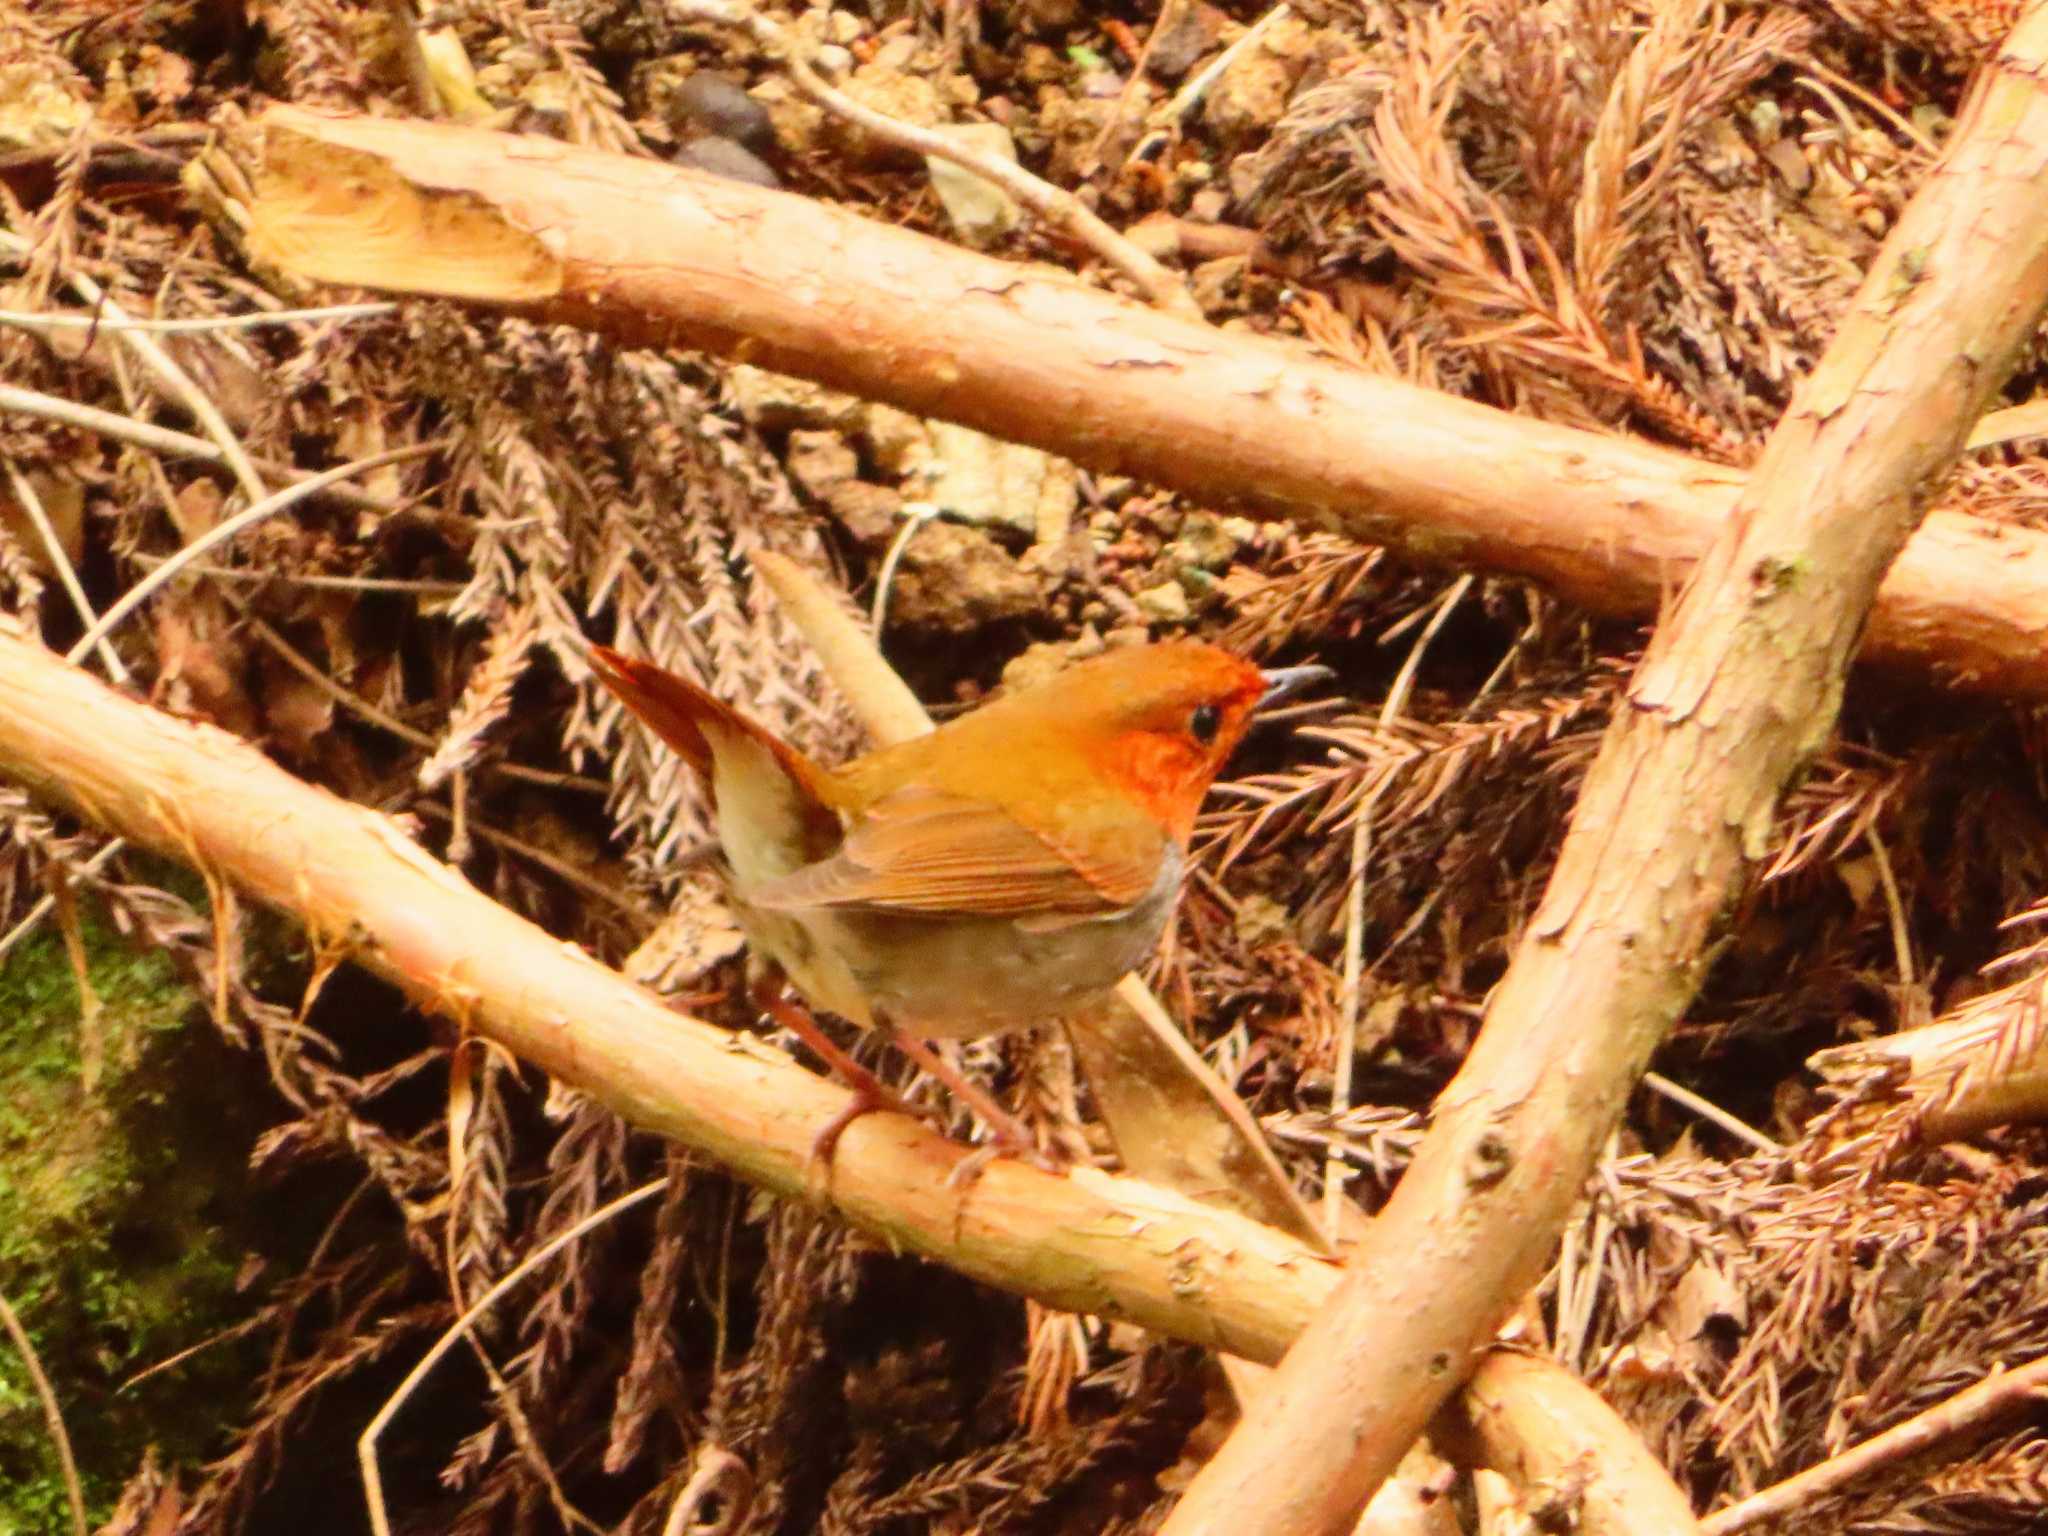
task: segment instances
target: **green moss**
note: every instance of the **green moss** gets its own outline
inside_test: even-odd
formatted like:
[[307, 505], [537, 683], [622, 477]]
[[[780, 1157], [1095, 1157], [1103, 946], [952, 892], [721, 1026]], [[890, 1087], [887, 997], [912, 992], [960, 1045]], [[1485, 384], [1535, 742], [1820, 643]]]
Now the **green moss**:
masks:
[[[236, 1349], [215, 1347], [128, 1390], [128, 1378], [230, 1324], [239, 1246], [222, 1232], [221, 1211], [237, 1203], [248, 1142], [234, 1099], [248, 1081], [164, 956], [139, 952], [90, 919], [85, 926], [90, 982], [100, 1005], [89, 1027], [61, 937], [50, 930], [14, 951], [0, 969], [0, 1287], [19, 1313], [56, 1388], [96, 1520], [103, 1518], [148, 1444], [175, 1463], [215, 1453], [244, 1396], [233, 1383], [244, 1367]], [[65, 1530], [65, 1496], [39, 1404], [16, 1352], [0, 1343], [0, 1536]]]

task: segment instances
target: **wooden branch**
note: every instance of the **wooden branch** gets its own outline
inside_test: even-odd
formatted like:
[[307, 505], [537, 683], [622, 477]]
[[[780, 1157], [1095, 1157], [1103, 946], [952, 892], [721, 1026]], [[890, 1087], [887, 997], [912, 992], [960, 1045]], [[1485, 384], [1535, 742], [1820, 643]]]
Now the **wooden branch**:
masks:
[[2047, 972], [1969, 1000], [1925, 1026], [1825, 1049], [1808, 1058], [1808, 1066], [1828, 1081], [1847, 1088], [1876, 1074], [1891, 1080], [1887, 1097], [1878, 1099], [1878, 1108], [1902, 1098], [1913, 1105], [1912, 1141], [1932, 1144], [1974, 1135], [1996, 1126], [2048, 1120], [2048, 980]]
[[[846, 1102], [846, 1093], [752, 1037], [731, 1035], [670, 1011], [655, 997], [494, 903], [411, 842], [389, 819], [298, 781], [241, 740], [208, 726], [178, 720], [121, 695], [0, 624], [0, 772], [45, 801], [226, 881], [307, 925], [316, 946], [340, 951], [401, 987], [408, 996], [599, 1099], [640, 1127], [674, 1138], [777, 1194], [800, 1195], [814, 1133]], [[971, 1151], [903, 1117], [880, 1113], [857, 1120], [838, 1145], [829, 1199], [845, 1218], [883, 1241], [1060, 1308], [1117, 1318], [1257, 1360], [1275, 1360], [1335, 1283], [1335, 1269], [1297, 1241], [1242, 1218], [1137, 1181], [1081, 1170], [1061, 1178], [1003, 1159], [957, 1190], [945, 1179]]]
[[1701, 1536], [1688, 1499], [1638, 1436], [1604, 1400], [1556, 1361], [1497, 1349], [1486, 1355], [1467, 1384], [1460, 1408], [1471, 1429], [1476, 1458], [1514, 1482], [1531, 1508], [1547, 1507], [1557, 1519], [1538, 1519], [1542, 1529], [1569, 1529], [1590, 1536]]
[[1766, 852], [1781, 792], [1831, 733], [1847, 668], [1883, 574], [2048, 307], [2048, 96], [2037, 81], [2048, 53], [2048, 3], [2035, 4], [1965, 107], [1947, 157], [1907, 207], [1823, 358], [1773, 435], [1724, 531], [1657, 632], [1587, 778], [1553, 877], [1492, 1000], [1467, 1064], [1445, 1091], [1418, 1154], [1349, 1263], [1337, 1294], [1288, 1352], [1260, 1415], [1241, 1424], [1187, 1489], [1161, 1536], [1317, 1536], [1346, 1527], [1540, 1273], [1647, 1059], [1699, 986], [1706, 949], [1753, 861]]
[[[1327, 362], [1303, 345], [1207, 327], [1032, 269], [965, 252], [837, 208], [660, 164], [483, 130], [274, 107], [190, 168], [187, 179], [265, 267], [290, 279], [468, 298], [602, 331], [626, 343], [701, 347], [1065, 455], [1085, 464], [1441, 561], [1529, 576], [1598, 613], [1650, 616], [1728, 522], [1741, 475], [1629, 440], [1547, 425]], [[2048, 699], [2048, 535], [1947, 513], [1931, 516], [1886, 582], [1867, 641], [1869, 655], [1993, 692]]]
[[1699, 1525], [1706, 1536], [1732, 1536], [1768, 1521], [1785, 1518], [1881, 1470], [1892, 1467], [1962, 1433], [1981, 1431], [1992, 1422], [2021, 1410], [2038, 1407], [2048, 1392], [2048, 1359], [2039, 1359], [2009, 1371], [1999, 1371], [1909, 1420], [1879, 1434], [1841, 1454], [1714, 1513]]

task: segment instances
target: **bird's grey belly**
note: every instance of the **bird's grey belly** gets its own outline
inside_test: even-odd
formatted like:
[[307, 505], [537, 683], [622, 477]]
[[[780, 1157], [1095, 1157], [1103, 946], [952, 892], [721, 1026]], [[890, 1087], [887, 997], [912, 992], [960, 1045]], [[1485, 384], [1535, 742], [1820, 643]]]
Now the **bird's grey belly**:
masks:
[[1177, 894], [1180, 860], [1168, 858], [1152, 890], [1135, 905], [1114, 915], [1043, 928], [997, 919], [827, 909], [769, 913], [737, 907], [755, 946], [776, 958], [811, 1004], [868, 1025], [880, 1020], [927, 1038], [968, 1038], [1054, 1018], [1102, 994], [1150, 956]]

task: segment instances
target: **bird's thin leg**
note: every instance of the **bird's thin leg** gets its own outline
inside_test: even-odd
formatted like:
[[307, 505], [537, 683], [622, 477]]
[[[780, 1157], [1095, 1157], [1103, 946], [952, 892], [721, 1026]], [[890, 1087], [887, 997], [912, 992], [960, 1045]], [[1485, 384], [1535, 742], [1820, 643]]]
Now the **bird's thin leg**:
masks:
[[854, 1121], [871, 1112], [887, 1110], [930, 1121], [932, 1115], [903, 1099], [830, 1039], [808, 1010], [787, 994], [778, 979], [758, 983], [753, 989], [753, 1000], [757, 1007], [777, 1023], [791, 1030], [825, 1061], [829, 1069], [852, 1090], [852, 1099], [814, 1135], [808, 1164], [829, 1171], [839, 1138]]
[[[973, 1109], [990, 1128], [997, 1144], [982, 1151], [1004, 1153], [1043, 1167], [1057, 1166], [1039, 1147], [1030, 1130], [981, 1087], [952, 1066], [925, 1041], [896, 1028], [892, 1033], [896, 1044], [915, 1063]], [[979, 1153], [954, 1172], [948, 1183], [976, 1178], [987, 1158]]]

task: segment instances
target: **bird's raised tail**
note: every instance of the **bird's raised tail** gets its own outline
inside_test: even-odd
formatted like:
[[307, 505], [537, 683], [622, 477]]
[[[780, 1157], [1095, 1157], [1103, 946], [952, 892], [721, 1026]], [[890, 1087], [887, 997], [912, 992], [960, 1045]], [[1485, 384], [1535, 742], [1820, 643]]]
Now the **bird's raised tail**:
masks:
[[765, 728], [690, 681], [657, 666], [601, 646], [591, 646], [590, 654], [597, 677], [690, 766], [715, 802], [717, 790], [716, 749], [720, 741], [753, 743], [770, 754], [799, 793], [836, 833], [838, 823], [829, 810], [824, 775], [812, 761]]

